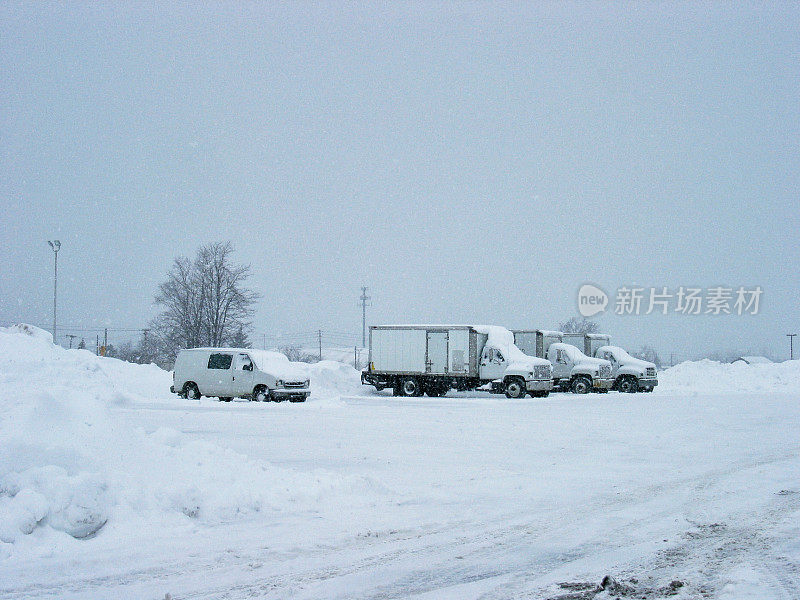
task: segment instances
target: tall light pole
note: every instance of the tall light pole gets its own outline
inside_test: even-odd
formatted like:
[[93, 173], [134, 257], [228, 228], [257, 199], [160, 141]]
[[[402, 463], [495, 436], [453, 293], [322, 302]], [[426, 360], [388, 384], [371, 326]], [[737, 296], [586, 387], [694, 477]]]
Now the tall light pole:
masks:
[[793, 338], [797, 336], [798, 334], [794, 333], [796, 334], [786, 334], [788, 338], [789, 336], [790, 342], [790, 360], [793, 360]]
[[362, 294], [360, 297], [362, 312], [362, 347], [366, 347], [366, 311], [367, 301], [371, 298], [366, 295], [367, 287], [363, 286], [362, 288]]
[[58, 240], [51, 241], [47, 240], [54, 253], [54, 293], [53, 316], [53, 342], [57, 344], [57, 276], [57, 255], [62, 243]]

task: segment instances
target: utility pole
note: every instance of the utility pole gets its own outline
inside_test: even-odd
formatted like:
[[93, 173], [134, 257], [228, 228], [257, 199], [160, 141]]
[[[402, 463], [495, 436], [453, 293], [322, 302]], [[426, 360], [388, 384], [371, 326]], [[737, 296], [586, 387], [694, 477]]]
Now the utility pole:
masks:
[[793, 360], [793, 338], [797, 336], [796, 332], [795, 334], [786, 334], [788, 338], [789, 336], [790, 342], [790, 360]]
[[108, 328], [104, 328], [104, 341], [103, 345], [104, 349], [107, 349], [108, 343]]
[[69, 349], [72, 349], [73, 340], [77, 337], [79, 337], [73, 334], [67, 334], [66, 336], [69, 340]]
[[53, 322], [53, 342], [57, 344], [57, 331], [56, 329], [57, 321], [57, 255], [62, 243], [58, 240], [52, 241], [48, 240], [48, 244], [49, 244], [54, 253], [54, 287]]
[[362, 285], [362, 294], [360, 298], [362, 310], [362, 347], [366, 347], [366, 311], [367, 301], [371, 298], [366, 295], [367, 287]]
[[318, 334], [319, 354], [319, 360], [322, 361], [322, 331], [318, 329]]
[[355, 369], [359, 369], [358, 355], [358, 347], [354, 345], [354, 367]]

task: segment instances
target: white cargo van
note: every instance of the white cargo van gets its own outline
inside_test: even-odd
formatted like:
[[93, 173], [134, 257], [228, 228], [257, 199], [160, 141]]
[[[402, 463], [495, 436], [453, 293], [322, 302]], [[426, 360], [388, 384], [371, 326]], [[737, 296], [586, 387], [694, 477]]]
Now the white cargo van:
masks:
[[296, 364], [291, 363], [285, 355], [275, 352], [237, 348], [196, 348], [179, 351], [173, 373], [173, 386], [169, 389], [183, 398], [197, 399], [203, 396], [219, 397], [221, 401], [229, 401], [233, 398], [246, 398], [256, 401], [280, 401], [288, 399], [293, 402], [304, 402], [309, 394], [309, 381]]

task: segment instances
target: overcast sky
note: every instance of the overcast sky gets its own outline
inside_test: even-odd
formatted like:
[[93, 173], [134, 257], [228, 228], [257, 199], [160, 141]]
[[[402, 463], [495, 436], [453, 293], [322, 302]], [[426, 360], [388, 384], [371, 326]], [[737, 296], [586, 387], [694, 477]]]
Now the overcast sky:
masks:
[[360, 335], [359, 286], [370, 286], [369, 322], [469, 322], [547, 329], [576, 314], [578, 286], [593, 281], [613, 296], [619, 286], [763, 287], [759, 315], [685, 316], [616, 316], [612, 307], [597, 319], [616, 341], [633, 349], [644, 343], [684, 357], [726, 347], [789, 354], [786, 333], [800, 331], [800, 9], [799, 3], [713, 4], [409, 4], [225, 3], [200, 8], [165, 4], [0, 3], [0, 283], [0, 324], [23, 321], [47, 325], [52, 321], [52, 253], [45, 240], [57, 238], [64, 244], [59, 255], [59, 321], [65, 325], [141, 327], [156, 313], [151, 301], [175, 254], [192, 255], [204, 241], [233, 240], [238, 261], [252, 264], [251, 286], [263, 295], [254, 324], [259, 335], [324, 330]]

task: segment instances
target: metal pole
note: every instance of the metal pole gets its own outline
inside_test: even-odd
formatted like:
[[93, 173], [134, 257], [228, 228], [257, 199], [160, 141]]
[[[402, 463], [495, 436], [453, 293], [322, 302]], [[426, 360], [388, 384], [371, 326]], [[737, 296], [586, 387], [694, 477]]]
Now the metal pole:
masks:
[[366, 347], [366, 302], [371, 298], [366, 295], [367, 287], [362, 285], [362, 294], [360, 297], [362, 308], [362, 347]]
[[58, 240], [48, 241], [48, 243], [54, 252], [54, 292], [53, 315], [53, 342], [57, 344], [57, 255], [62, 243]]
[[788, 338], [789, 336], [790, 342], [790, 360], [793, 360], [793, 338], [798, 335], [796, 334], [786, 334]]
[[53, 333], [54, 343], [57, 343], [57, 277], [57, 256], [58, 252], [54, 250], [54, 297], [53, 320]]
[[322, 361], [322, 331], [318, 329], [318, 333], [319, 353], [319, 360]]

